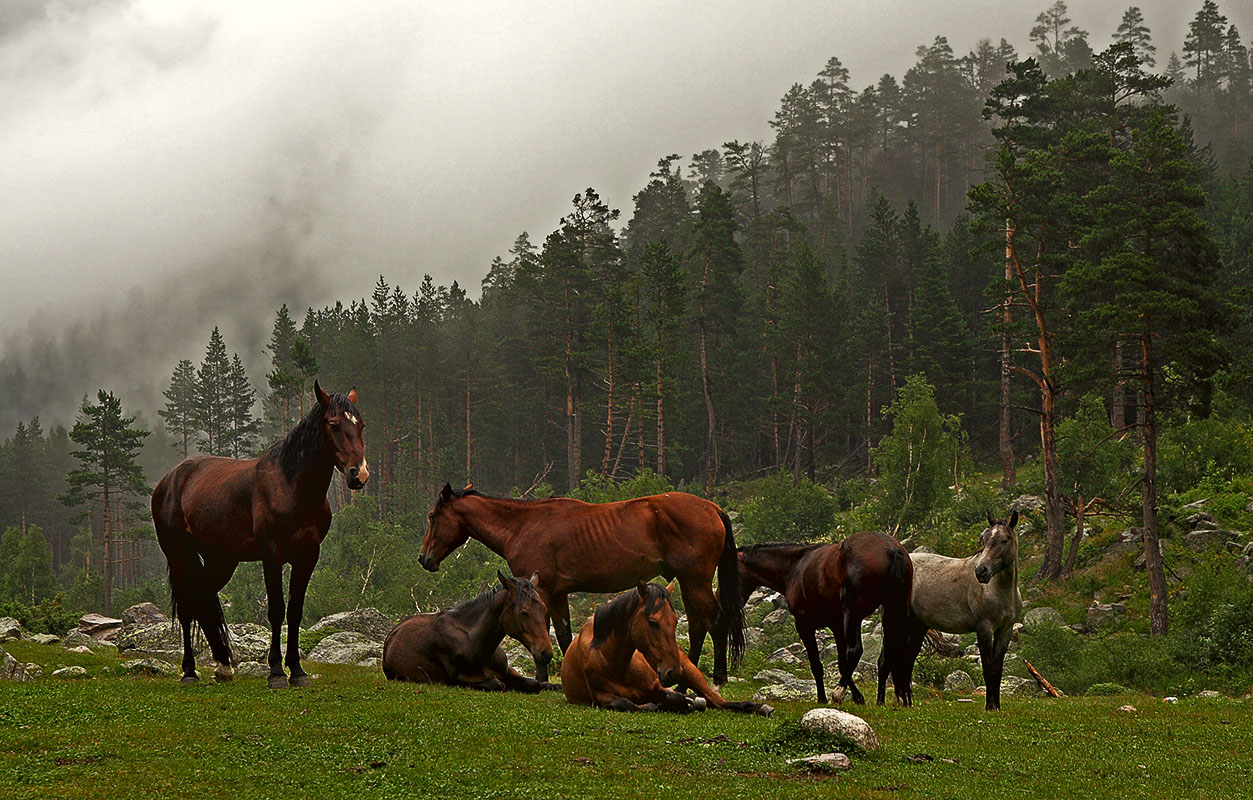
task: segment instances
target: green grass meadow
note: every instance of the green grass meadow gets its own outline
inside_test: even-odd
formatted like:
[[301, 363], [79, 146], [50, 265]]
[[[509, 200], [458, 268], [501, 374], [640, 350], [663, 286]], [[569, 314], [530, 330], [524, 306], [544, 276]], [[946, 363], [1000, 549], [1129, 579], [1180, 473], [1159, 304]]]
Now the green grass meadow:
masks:
[[[852, 753], [853, 769], [834, 776], [809, 776], [784, 763], [789, 758], [843, 747], [802, 732], [797, 722], [809, 705], [782, 704], [770, 719], [712, 711], [688, 716], [619, 713], [569, 706], [558, 692], [528, 697], [388, 683], [378, 670], [311, 665], [317, 681], [312, 689], [269, 691], [261, 678], [183, 688], [175, 680], [121, 677], [111, 672], [117, 661], [109, 656], [69, 654], [59, 648], [12, 641], [4, 645], [21, 661], [83, 664], [93, 675], [85, 680], [43, 677], [32, 683], [0, 683], [0, 798], [410, 797], [523, 798], [729, 798], [1214, 797], [1253, 796], [1253, 722], [1248, 701], [1184, 699], [1172, 706], [1147, 696], [1046, 699], [1005, 698], [1001, 714], [923, 689], [917, 708], [848, 708], [864, 716], [879, 734], [883, 747], [872, 753]], [[744, 696], [750, 684], [735, 684], [729, 695]], [[1128, 702], [1138, 707], [1134, 715], [1116, 710]]]

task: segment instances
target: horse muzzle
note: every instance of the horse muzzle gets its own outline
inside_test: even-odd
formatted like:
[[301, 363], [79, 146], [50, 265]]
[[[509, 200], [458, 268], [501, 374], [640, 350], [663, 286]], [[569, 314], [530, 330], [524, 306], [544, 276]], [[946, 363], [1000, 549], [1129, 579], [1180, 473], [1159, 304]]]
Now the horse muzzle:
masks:
[[551, 647], [549, 647], [542, 650], [533, 650], [531, 654], [536, 664], [542, 666], [546, 666], [551, 663], [553, 656], [553, 651]]
[[434, 572], [438, 570], [438, 562], [430, 556], [424, 553], [419, 555], [418, 560], [420, 566], [424, 569], [430, 572]]
[[991, 570], [985, 565], [980, 565], [974, 569], [976, 580], [982, 584], [987, 584], [992, 576]]
[[346, 472], [348, 488], [355, 491], [362, 489], [368, 480], [370, 475], [368, 467], [363, 460], [362, 465], [349, 468]]
[[673, 669], [667, 669], [659, 673], [659, 679], [662, 686], [667, 687], [677, 685], [681, 677], [679, 670]]

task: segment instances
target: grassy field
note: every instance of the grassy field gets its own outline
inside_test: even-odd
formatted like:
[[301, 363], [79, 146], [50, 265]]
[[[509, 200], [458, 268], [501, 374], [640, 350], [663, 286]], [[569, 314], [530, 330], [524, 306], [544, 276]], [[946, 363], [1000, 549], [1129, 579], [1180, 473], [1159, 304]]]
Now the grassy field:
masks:
[[[802, 733], [797, 722], [808, 706], [783, 704], [769, 720], [712, 711], [688, 716], [624, 714], [568, 706], [560, 694], [502, 695], [388, 683], [377, 670], [311, 665], [318, 677], [312, 690], [268, 691], [262, 678], [184, 688], [171, 679], [128, 678], [102, 672], [118, 663], [110, 656], [69, 654], [60, 648], [10, 641], [4, 646], [21, 661], [85, 665], [93, 677], [77, 681], [43, 677], [31, 684], [0, 683], [0, 798], [250, 797], [715, 798], [1146, 797], [1253, 796], [1253, 724], [1248, 701], [1185, 699], [1173, 706], [1146, 696], [1060, 699], [1005, 699], [1005, 712], [986, 714], [981, 706], [926, 692], [915, 709], [857, 708], [877, 731], [884, 746], [874, 753], [854, 754], [851, 771], [822, 778], [796, 772], [784, 759], [837, 748]], [[1133, 715], [1116, 709], [1128, 702], [1140, 709]]]

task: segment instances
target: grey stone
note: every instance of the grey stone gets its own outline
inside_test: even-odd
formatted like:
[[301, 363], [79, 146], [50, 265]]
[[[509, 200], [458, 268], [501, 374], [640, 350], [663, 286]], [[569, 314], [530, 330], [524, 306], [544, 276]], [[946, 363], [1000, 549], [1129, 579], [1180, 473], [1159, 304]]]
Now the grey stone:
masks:
[[1117, 542], [1136, 544], [1143, 544], [1143, 529], [1136, 527], [1132, 527], [1120, 532]]
[[787, 665], [793, 665], [802, 663], [800, 659], [786, 647], [780, 648], [774, 652], [766, 659], [768, 663], [777, 663]]
[[1196, 695], [1197, 698], [1211, 700], [1222, 699], [1223, 695], [1219, 692], [1207, 689], [1199, 691]]
[[394, 627], [393, 621], [374, 608], [365, 608], [333, 614], [323, 618], [309, 628], [308, 632], [313, 633], [327, 629], [342, 632], [355, 632], [381, 644]]
[[1246, 505], [1244, 509], [1244, 513], [1253, 513], [1253, 501], [1252, 501]]
[[765, 634], [763, 629], [759, 627], [747, 627], [744, 632], [745, 647], [750, 648], [759, 643], [763, 638]]
[[107, 617], [94, 613], [89, 613], [80, 618], [77, 629], [83, 633], [102, 641], [113, 641], [122, 624], [122, 619]]
[[264, 663], [256, 661], [243, 661], [235, 666], [235, 673], [236, 677], [252, 677], [265, 678], [269, 676], [270, 671], [268, 666]]
[[1023, 494], [1010, 503], [1009, 508], [1010, 512], [1015, 510], [1020, 513], [1041, 511], [1045, 508], [1044, 500], [1037, 496], [1027, 495]]
[[182, 672], [170, 662], [160, 659], [150, 657], [148, 658], [128, 660], [119, 664], [119, 669], [122, 673], [136, 676], [157, 677], [178, 677]]
[[1184, 509], [1201, 509], [1205, 506], [1203, 505], [1208, 502], [1210, 498], [1204, 498], [1199, 500], [1192, 502], [1181, 507]]
[[782, 623], [787, 622], [791, 616], [789, 611], [785, 608], [777, 608], [766, 616], [763, 620], [763, 625], [776, 625]]
[[382, 644], [361, 633], [350, 631], [341, 631], [326, 637], [307, 655], [309, 660], [323, 663], [338, 664], [357, 664], [368, 658], [382, 658]]
[[767, 685], [758, 690], [753, 697], [753, 701], [758, 703], [783, 701], [788, 702], [803, 702], [814, 701], [817, 697], [815, 685], [811, 683], [807, 684], [797, 681], [793, 682]]
[[23, 631], [19, 621], [11, 617], [0, 617], [0, 642], [5, 641], [19, 639], [23, 639]]
[[760, 671], [754, 676], [752, 680], [770, 683], [780, 683], [795, 680], [795, 676], [783, 670], [768, 668]]
[[381, 657], [376, 657], [372, 656], [361, 660], [357, 664], [357, 666], [371, 668], [381, 668]]
[[1062, 627], [1066, 625], [1061, 613], [1050, 607], [1042, 606], [1027, 611], [1023, 618], [1024, 630], [1029, 632], [1041, 629]]
[[1183, 541], [1186, 546], [1195, 551], [1199, 551], [1222, 548], [1230, 541], [1236, 540], [1239, 534], [1233, 531], [1218, 529], [1203, 529], [1201, 530], [1194, 530], [1184, 535]]
[[44, 672], [43, 667], [37, 663], [29, 662], [24, 665], [26, 673], [30, 678], [35, 679], [42, 677]]
[[17, 661], [12, 655], [0, 648], [0, 680], [8, 680], [22, 682], [27, 682], [33, 680], [32, 676], [28, 672], [25, 665]]
[[254, 623], [244, 623], [229, 626], [231, 637], [232, 660], [241, 662], [256, 661], [264, 662], [268, 660], [269, 647], [271, 635], [270, 631]]
[[934, 553], [934, 550], [924, 545], [920, 545], [914, 549], [910, 552], [921, 554], [929, 554]]
[[839, 772], [851, 768], [851, 761], [848, 756], [842, 753], [834, 752], [798, 758], [788, 759], [787, 764], [814, 772]]
[[122, 625], [143, 625], [163, 623], [169, 623], [169, 619], [158, 606], [150, 602], [143, 602], [127, 608], [122, 614]]
[[88, 672], [84, 667], [78, 666], [67, 666], [54, 670], [51, 677], [66, 678], [70, 679], [79, 678], [84, 678], [88, 677]]
[[44, 645], [58, 644], [62, 639], [54, 634], [38, 633], [34, 634], [25, 634], [23, 638], [27, 641], [37, 644]]
[[[119, 654], [144, 654], [177, 661], [182, 659], [182, 638], [178, 625], [167, 622], [145, 624], [123, 625], [116, 640]], [[192, 643], [195, 656], [199, 659], [205, 656], [208, 652], [207, 642], [203, 636], [193, 636]]]
[[831, 708], [816, 708], [804, 713], [800, 723], [803, 729], [828, 733], [849, 739], [865, 751], [872, 751], [878, 749], [879, 741], [875, 732], [865, 720], [853, 714]]
[[1189, 515], [1186, 519], [1187, 524], [1192, 530], [1218, 529], [1217, 520], [1207, 512], [1201, 511]]
[[1134, 713], [1138, 710], [1135, 706], [1128, 704], [1119, 707], [1118, 710], [1119, 712], [1128, 713]]
[[84, 645], [80, 645], [67, 649], [67, 652], [77, 654], [89, 654], [92, 652], [91, 648]]
[[1167, 696], [1163, 698], [1163, 702], [1167, 704], [1176, 704], [1179, 702], [1179, 698], [1176, 696]]
[[1105, 604], [1095, 602], [1086, 610], [1086, 623], [1088, 628], [1094, 631], [1114, 623], [1125, 614], [1126, 607], [1124, 602]]
[[873, 634], [863, 637], [862, 643], [863, 647], [861, 658], [862, 660], [873, 661], [877, 660], [882, 649], [883, 643], [883, 636]]
[[962, 670], [955, 670], [948, 675], [945, 680], [944, 691], [959, 694], [968, 694], [972, 692], [975, 686], [973, 679], [968, 673]]
[[60, 640], [61, 646], [68, 650], [72, 649], [76, 647], [85, 646], [92, 650], [97, 650], [110, 649], [116, 647], [115, 643], [95, 638], [75, 628], [68, 631], [66, 635]]
[[1005, 675], [1001, 679], [1001, 694], [1010, 696], [1027, 697], [1037, 696], [1043, 693], [1043, 689], [1034, 680]]

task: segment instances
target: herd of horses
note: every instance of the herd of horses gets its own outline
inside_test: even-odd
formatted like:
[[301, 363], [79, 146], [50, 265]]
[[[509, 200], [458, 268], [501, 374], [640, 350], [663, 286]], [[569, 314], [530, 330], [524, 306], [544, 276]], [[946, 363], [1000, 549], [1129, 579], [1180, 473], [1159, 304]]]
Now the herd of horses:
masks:
[[[430, 571], [472, 537], [506, 560], [510, 573], [498, 572], [498, 586], [445, 611], [408, 616], [395, 627], [384, 643], [382, 669], [388, 679], [526, 692], [560, 689], [571, 703], [623, 710], [691, 711], [711, 707], [768, 715], [769, 705], [726, 701], [697, 668], [707, 634], [713, 640], [713, 685], [722, 685], [745, 647], [744, 605], [750, 592], [762, 586], [783, 595], [806, 651], [820, 702], [828, 700], [816, 631], [829, 627], [835, 639], [839, 677], [835, 698], [865, 702], [852, 677], [862, 657], [862, 621], [880, 608], [883, 631], [877, 700], [882, 705], [890, 675], [897, 705], [912, 705], [912, 670], [928, 631], [976, 633], [985, 681], [987, 709], [998, 709], [1000, 680], [1009, 634], [1022, 606], [1017, 587], [1017, 511], [1002, 521], [989, 515], [980, 553], [965, 559], [906, 551], [895, 538], [880, 532], [860, 532], [834, 544], [775, 543], [736, 547], [728, 514], [710, 501], [679, 491], [599, 505], [564, 497], [530, 500], [498, 498], [445, 485], [434, 501], [418, 561]], [[159, 544], [167, 559], [175, 614], [183, 635], [182, 682], [198, 681], [191, 639], [195, 625], [203, 631], [216, 664], [215, 679], [230, 680], [233, 672], [228, 630], [218, 595], [242, 560], [262, 562], [268, 601], [270, 688], [310, 685], [300, 661], [299, 634], [305, 593], [332, 515], [326, 494], [335, 469], [355, 491], [369, 479], [356, 391], [329, 395], [315, 381], [313, 408], [282, 440], [253, 461], [204, 456], [186, 459], [164, 476], [153, 491], [152, 511]], [[571, 592], [617, 593], [573, 634], [568, 599]], [[535, 680], [511, 668], [500, 645], [507, 635], [523, 643], [535, 661]], [[688, 620], [689, 646], [686, 654], [676, 644], [677, 613], [671, 600], [677, 584]], [[563, 653], [560, 685], [549, 683], [550, 623]], [[292, 564], [287, 603], [282, 596], [283, 565]], [[289, 630], [285, 656], [279, 638], [285, 618]], [[669, 587], [648, 582], [659, 575]]]

